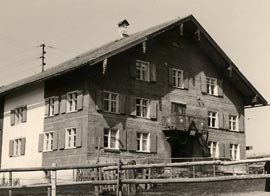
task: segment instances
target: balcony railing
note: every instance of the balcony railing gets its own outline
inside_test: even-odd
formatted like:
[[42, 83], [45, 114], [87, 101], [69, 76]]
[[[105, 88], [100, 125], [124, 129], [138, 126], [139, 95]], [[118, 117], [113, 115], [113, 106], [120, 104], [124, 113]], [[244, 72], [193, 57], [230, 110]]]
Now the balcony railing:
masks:
[[207, 118], [198, 116], [180, 115], [171, 115], [163, 118], [163, 125], [165, 129], [174, 129], [178, 130], [187, 131], [189, 128], [193, 120], [197, 129], [200, 130], [206, 130], [207, 128]]

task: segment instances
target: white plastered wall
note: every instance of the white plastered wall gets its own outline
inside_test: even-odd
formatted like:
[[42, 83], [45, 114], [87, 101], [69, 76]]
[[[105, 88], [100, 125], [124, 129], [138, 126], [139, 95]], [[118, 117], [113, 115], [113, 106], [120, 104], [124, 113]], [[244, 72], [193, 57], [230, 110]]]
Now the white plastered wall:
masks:
[[[4, 110], [3, 132], [2, 155], [1, 159], [2, 163], [1, 168], [15, 168], [38, 167], [42, 167], [42, 153], [38, 152], [38, 146], [39, 134], [43, 132], [45, 107], [44, 104], [44, 84], [36, 84], [19, 90], [10, 94], [5, 97]], [[21, 138], [26, 137], [25, 155], [22, 156], [12, 157], [9, 156], [9, 141], [17, 138]], [[11, 126], [10, 121], [10, 111], [15, 108], [23, 105], [27, 105], [27, 122]], [[35, 183], [40, 180], [44, 178], [44, 172], [28, 172], [26, 173], [14, 173], [13, 176], [14, 179], [20, 179], [20, 184], [31, 183]], [[9, 177], [5, 173], [5, 178]]]

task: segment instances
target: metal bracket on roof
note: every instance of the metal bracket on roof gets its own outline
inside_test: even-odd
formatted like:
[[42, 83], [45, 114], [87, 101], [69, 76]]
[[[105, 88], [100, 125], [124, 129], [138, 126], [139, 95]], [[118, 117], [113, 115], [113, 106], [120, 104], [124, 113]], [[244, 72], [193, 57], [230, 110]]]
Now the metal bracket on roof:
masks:
[[183, 23], [181, 23], [180, 26], [180, 36], [183, 36]]
[[107, 58], [103, 60], [103, 69], [102, 73], [105, 74], [107, 67]]
[[195, 34], [197, 42], [198, 41], [202, 40], [201, 39], [201, 33], [199, 29], [197, 29], [194, 34]]
[[146, 41], [142, 42], [142, 45], [143, 53], [146, 53], [146, 42], [144, 42]]
[[229, 72], [229, 76], [232, 77], [233, 68], [231, 64], [230, 65], [227, 69]]

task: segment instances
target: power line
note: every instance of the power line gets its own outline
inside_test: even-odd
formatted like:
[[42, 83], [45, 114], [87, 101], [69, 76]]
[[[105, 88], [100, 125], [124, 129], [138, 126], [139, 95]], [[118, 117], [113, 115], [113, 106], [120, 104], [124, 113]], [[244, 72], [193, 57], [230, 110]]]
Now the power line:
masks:
[[33, 47], [31, 48], [30, 48], [21, 52], [9, 55], [4, 57], [5, 58], [0, 58], [1, 61], [12, 58], [13, 60], [15, 56], [16, 59], [16, 56], [24, 54], [29, 52], [30, 51], [35, 50], [33, 49], [37, 49], [37, 47]]
[[30, 56], [26, 58], [20, 59], [19, 61], [11, 62], [13, 63], [4, 64], [0, 65], [0, 67], [6, 67], [6, 68], [10, 67], [23, 63], [28, 60], [30, 59], [30, 60], [34, 58], [38, 58], [38, 56], [37, 55], [33, 55], [31, 56]]
[[[20, 76], [22, 76], [22, 73], [26, 73], [27, 71], [31, 76], [31, 74], [36, 74], [34, 73], [33, 73], [33, 69], [34, 70], [33, 68], [37, 68], [36, 66], [31, 66], [33, 67], [28, 67], [28, 69], [26, 69], [23, 71], [18, 70], [18, 72], [11, 72], [10, 74], [6, 75], [3, 77], [1, 77], [1, 81], [3, 79], [18, 78]], [[30, 71], [31, 71], [32, 71], [31, 73]]]

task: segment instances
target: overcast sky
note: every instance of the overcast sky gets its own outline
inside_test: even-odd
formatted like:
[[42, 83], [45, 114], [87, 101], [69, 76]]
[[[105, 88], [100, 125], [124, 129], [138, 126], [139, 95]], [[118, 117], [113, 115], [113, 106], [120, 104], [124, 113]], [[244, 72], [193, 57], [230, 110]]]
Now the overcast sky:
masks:
[[[238, 67], [243, 73], [268, 101], [270, 100], [270, 86], [269, 82], [270, 70], [270, 0], [228, 0], [224, 1], [210, 0], [109, 0], [0, 0], [0, 85], [6, 84], [41, 71], [41, 62], [39, 58], [41, 49], [39, 45], [43, 43], [48, 44], [46, 58], [47, 68], [54, 66], [77, 55], [90, 49], [119, 38], [117, 24], [121, 19], [127, 19], [130, 23], [129, 33], [133, 33], [169, 20], [193, 14], [200, 23]], [[270, 153], [269, 139], [270, 135], [270, 107], [264, 108], [250, 109], [246, 111], [247, 145], [254, 145], [253, 153]]]

